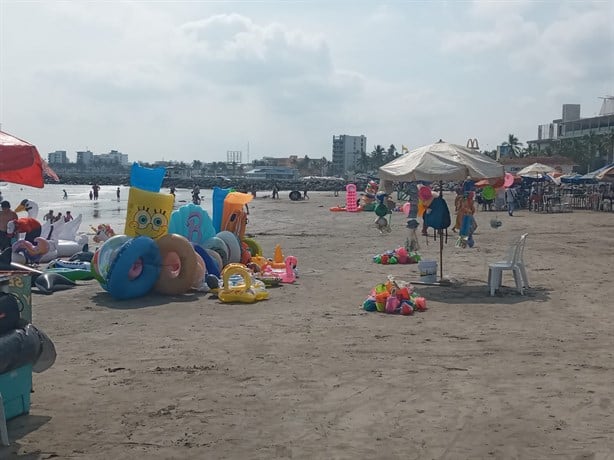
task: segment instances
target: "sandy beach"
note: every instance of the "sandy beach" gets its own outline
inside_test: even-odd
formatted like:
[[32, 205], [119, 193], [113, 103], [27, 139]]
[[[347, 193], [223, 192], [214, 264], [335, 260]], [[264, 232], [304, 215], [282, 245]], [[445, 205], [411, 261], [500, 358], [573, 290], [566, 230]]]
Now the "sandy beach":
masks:
[[[457, 282], [451, 287], [415, 286], [428, 302], [428, 311], [408, 317], [365, 312], [359, 307], [370, 290], [390, 274], [404, 281], [419, 280], [417, 265], [382, 266], [372, 262], [372, 255], [403, 245], [407, 236], [404, 216], [394, 213], [391, 234], [380, 235], [373, 225], [374, 213], [332, 213], [328, 208], [344, 201], [330, 193], [313, 193], [309, 201], [257, 199], [251, 203], [248, 229], [270, 258], [276, 243], [299, 260], [298, 283], [271, 290], [270, 300], [248, 305], [223, 304], [209, 295], [197, 293], [180, 297], [151, 296], [124, 302], [115, 301], [94, 281], [48, 296], [33, 294], [33, 323], [52, 337], [58, 352], [57, 363], [46, 372], [34, 375], [31, 414], [8, 422], [11, 447], [0, 449], [0, 459], [368, 459], [543, 459], [614, 459], [614, 314], [613, 309], [614, 213], [579, 211], [557, 214], [478, 212], [474, 249], [456, 249], [452, 233], [444, 249], [444, 275]], [[531, 287], [523, 297], [516, 293], [510, 272], [504, 274], [504, 290], [490, 298], [486, 283], [489, 262], [502, 258], [511, 238], [529, 232], [525, 257]], [[420, 236], [421, 256], [438, 260], [439, 243]], [[496, 215], [504, 224], [496, 230], [488, 224]]]

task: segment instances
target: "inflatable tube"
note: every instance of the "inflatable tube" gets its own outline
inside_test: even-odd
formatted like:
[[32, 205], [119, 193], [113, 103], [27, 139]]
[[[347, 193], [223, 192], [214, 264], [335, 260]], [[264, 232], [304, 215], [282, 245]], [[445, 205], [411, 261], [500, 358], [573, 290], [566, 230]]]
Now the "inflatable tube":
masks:
[[89, 246], [87, 243], [83, 246], [81, 251], [73, 255], [69, 258], [69, 261], [92, 262], [91, 261], [93, 257], [93, 252], [89, 251]]
[[335, 206], [337, 207], [333, 207], [329, 208], [330, 211], [335, 212], [342, 212], [346, 211], [346, 208], [341, 206]]
[[216, 232], [214, 228], [213, 223], [206, 210], [197, 205], [191, 203], [182, 206], [178, 209], [172, 212], [169, 226], [168, 233], [181, 235], [185, 237], [192, 243], [201, 244], [209, 238], [215, 236]]
[[237, 236], [233, 233], [229, 231], [221, 231], [216, 236], [225, 242], [228, 248], [228, 259], [229, 263], [241, 263], [241, 248], [240, 241]]
[[161, 260], [160, 251], [154, 240], [148, 237], [143, 236], [135, 238], [124, 243], [119, 250], [109, 270], [105, 288], [114, 298], [122, 300], [143, 296], [151, 290], [159, 276]]
[[209, 254], [205, 249], [198, 245], [193, 245], [195, 252], [203, 259], [206, 268], [206, 272], [215, 276], [219, 278], [221, 273], [221, 271], [216, 261]]
[[258, 242], [251, 238], [243, 238], [242, 241], [243, 242], [247, 245], [252, 256], [260, 256], [264, 253], [261, 247]]
[[75, 269], [87, 271], [89, 272], [91, 269], [91, 262], [68, 261], [60, 259], [55, 259], [49, 263], [47, 267], [48, 269], [52, 268], [56, 268]]
[[47, 268], [44, 273], [56, 273], [61, 275], [70, 280], [75, 281], [89, 280], [94, 279], [94, 273], [90, 270], [76, 269], [66, 268]]
[[95, 271], [104, 282], [100, 284], [105, 284], [111, 267], [114, 262], [118, 252], [125, 243], [131, 240], [130, 236], [122, 235], [117, 235], [108, 239], [99, 249], [96, 253], [92, 261], [94, 273]]
[[292, 201], [297, 201], [301, 200], [302, 196], [300, 192], [295, 190], [289, 193], [289, 199]]
[[[34, 239], [35, 244], [25, 240], [17, 240], [12, 246], [13, 253], [17, 255], [20, 254], [23, 256], [23, 260], [28, 263], [36, 263], [48, 261], [51, 256], [54, 252], [55, 247], [52, 242], [40, 237]], [[19, 256], [15, 257], [15, 259], [20, 260]]]
[[196, 267], [195, 267], [193, 283], [191, 287], [194, 289], [198, 289], [202, 288], [205, 281], [206, 270], [206, 266], [204, 260], [199, 254], [195, 252], [196, 260]]
[[57, 248], [57, 257], [69, 257], [79, 252], [83, 246], [83, 243], [75, 241], [69, 240], [60, 240], [56, 242]]
[[212, 209], [213, 213], [212, 220], [215, 232], [221, 231], [221, 227], [224, 211], [224, 202], [226, 197], [230, 191], [230, 189], [222, 189], [218, 187], [214, 187], [213, 190], [212, 205]]
[[227, 244], [221, 239], [217, 237], [212, 237], [205, 241], [203, 245], [204, 248], [213, 250], [219, 254], [222, 260], [222, 265], [220, 268], [220, 270], [229, 263], [229, 252]]
[[55, 362], [57, 355], [55, 347], [51, 339], [41, 330], [30, 324], [26, 328], [29, 326], [36, 330], [40, 340], [40, 353], [37, 360], [33, 365], [33, 371], [39, 373], [49, 369]]
[[41, 292], [45, 294], [51, 294], [56, 291], [70, 289], [75, 286], [77, 286], [75, 282], [58, 273], [43, 273], [38, 276], [35, 281], [35, 285], [39, 290]]
[[189, 241], [184, 236], [173, 234], [169, 234], [163, 236], [156, 241], [162, 262], [162, 266], [157, 281], [154, 286], [154, 290], [160, 294], [171, 295], [178, 295], [183, 294], [192, 288], [194, 281], [194, 275], [197, 265], [197, 255]]
[[[252, 303], [258, 300], [263, 300], [269, 298], [269, 293], [264, 289], [256, 288], [252, 287], [252, 279], [248, 270], [243, 266], [239, 264], [232, 264], [223, 270], [223, 287], [218, 293], [219, 300], [225, 303], [233, 302], [248, 303]], [[242, 283], [233, 286], [230, 277], [238, 277], [242, 278]]]
[[[23, 328], [16, 329], [0, 336], [0, 375], [19, 368], [26, 365], [32, 365], [38, 361], [42, 351], [42, 341], [38, 330], [32, 324], [28, 324]], [[46, 340], [50, 340], [46, 336]]]
[[217, 270], [220, 274], [220, 277], [224, 266], [222, 258], [219, 253], [215, 251], [212, 249], [205, 249], [205, 251], [209, 257], [213, 262], [217, 268]]

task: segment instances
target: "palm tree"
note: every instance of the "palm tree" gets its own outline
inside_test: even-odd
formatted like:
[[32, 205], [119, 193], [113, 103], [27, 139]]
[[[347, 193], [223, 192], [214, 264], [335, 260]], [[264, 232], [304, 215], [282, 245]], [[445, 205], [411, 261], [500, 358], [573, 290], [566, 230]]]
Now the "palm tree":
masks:
[[376, 145], [374, 149], [371, 153], [372, 166], [375, 170], [384, 164], [385, 164], [384, 157], [385, 153], [385, 149], [380, 145]]
[[387, 150], [386, 155], [385, 153], [384, 164], [385, 164], [393, 160], [399, 156], [399, 155], [396, 148], [392, 143]]
[[519, 157], [521, 156], [521, 150], [522, 142], [519, 142], [518, 138], [513, 134], [509, 133], [511, 134], [508, 134], [508, 140], [502, 144], [510, 146], [511, 154], [512, 156]]

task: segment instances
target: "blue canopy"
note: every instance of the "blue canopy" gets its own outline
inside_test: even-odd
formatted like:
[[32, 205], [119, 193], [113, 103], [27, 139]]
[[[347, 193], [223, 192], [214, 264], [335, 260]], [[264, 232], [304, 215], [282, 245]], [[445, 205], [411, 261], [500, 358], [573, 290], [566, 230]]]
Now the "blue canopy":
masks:
[[580, 177], [584, 178], [582, 179], [592, 180], [596, 182], [597, 182], [596, 176], [602, 172], [613, 167], [614, 167], [614, 163], [612, 163], [605, 166], [594, 171], [592, 171]]

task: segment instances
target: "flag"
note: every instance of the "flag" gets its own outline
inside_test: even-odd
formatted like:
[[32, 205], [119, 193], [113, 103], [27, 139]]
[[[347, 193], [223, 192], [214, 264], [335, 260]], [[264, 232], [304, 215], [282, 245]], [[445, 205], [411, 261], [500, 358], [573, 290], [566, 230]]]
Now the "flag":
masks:
[[402, 152], [404, 153], [408, 153], [409, 151], [409, 149], [404, 145], [402, 145]]

